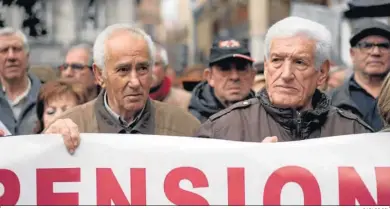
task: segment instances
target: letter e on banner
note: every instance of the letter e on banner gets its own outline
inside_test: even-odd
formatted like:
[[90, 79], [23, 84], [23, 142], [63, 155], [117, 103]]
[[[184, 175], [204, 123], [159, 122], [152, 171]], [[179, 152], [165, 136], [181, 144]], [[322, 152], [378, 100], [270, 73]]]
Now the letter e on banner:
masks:
[[280, 205], [281, 199], [281, 193], [284, 185], [291, 182], [296, 183], [302, 188], [304, 199], [304, 205], [321, 205], [321, 194], [318, 182], [312, 173], [308, 170], [302, 167], [296, 166], [286, 166], [278, 169], [271, 174], [266, 183], [264, 190], [264, 194], [263, 205]]
[[179, 184], [183, 180], [188, 180], [193, 184], [193, 188], [208, 187], [208, 182], [207, 178], [204, 173], [200, 170], [196, 168], [192, 167], [180, 167], [174, 169], [168, 173], [165, 179], [164, 184], [164, 191], [167, 197], [173, 204], [180, 205], [209, 205], [207, 200], [201, 196], [195, 193], [181, 189]]
[[340, 167], [338, 172], [339, 176], [339, 204], [344, 206], [349, 205], [355, 205], [357, 200], [360, 205], [368, 205], [372, 206], [377, 205], [383, 205], [390, 206], [390, 167], [377, 167], [375, 168], [377, 196], [377, 201], [374, 200], [368, 189], [359, 175], [353, 167]]
[[47, 169], [36, 169], [37, 187], [37, 205], [63, 205], [61, 206], [68, 205], [79, 205], [79, 197], [77, 192], [69, 193], [53, 193], [53, 182], [80, 182], [80, 168], [49, 168]]
[[97, 195], [97, 205], [111, 205], [111, 200], [116, 205], [146, 205], [146, 173], [145, 168], [130, 168], [130, 194], [131, 192], [130, 202], [129, 202], [122, 189], [114, 174], [110, 168], [97, 168], [96, 171]]
[[19, 199], [20, 195], [20, 184], [19, 180], [17, 176], [13, 171], [6, 169], [0, 169], [0, 185], [1, 183], [4, 189], [3, 193], [0, 197], [0, 204], [1, 206], [10, 205], [16, 205]]

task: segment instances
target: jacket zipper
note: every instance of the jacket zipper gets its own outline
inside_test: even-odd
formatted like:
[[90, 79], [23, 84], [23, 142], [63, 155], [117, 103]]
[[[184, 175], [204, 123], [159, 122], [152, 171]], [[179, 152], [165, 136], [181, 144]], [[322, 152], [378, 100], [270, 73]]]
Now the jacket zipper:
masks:
[[302, 139], [301, 127], [302, 125], [301, 113], [298, 111], [297, 112], [297, 116], [296, 120], [297, 126], [296, 125], [297, 132], [296, 130], [296, 135], [298, 139], [298, 140]]

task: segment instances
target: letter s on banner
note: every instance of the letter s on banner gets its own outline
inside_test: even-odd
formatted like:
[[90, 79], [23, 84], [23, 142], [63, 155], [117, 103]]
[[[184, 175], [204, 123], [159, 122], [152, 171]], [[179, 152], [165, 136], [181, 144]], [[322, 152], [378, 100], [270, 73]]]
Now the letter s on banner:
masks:
[[69, 205], [79, 205], [79, 197], [77, 192], [71, 193], [53, 193], [53, 182], [80, 182], [80, 168], [53, 168], [51, 169], [36, 169], [37, 187], [37, 205], [64, 205], [62, 206]]
[[377, 205], [383, 205], [390, 206], [390, 167], [375, 167], [377, 196], [377, 203], [373, 198], [368, 189], [362, 180], [359, 175], [353, 167], [339, 167], [339, 197], [340, 205], [348, 206], [349, 205], [355, 205], [356, 199], [360, 205], [368, 205], [372, 206]]
[[172, 170], [168, 173], [165, 179], [164, 184], [164, 191], [167, 197], [173, 204], [180, 205], [209, 205], [207, 200], [201, 196], [192, 192], [181, 189], [179, 184], [183, 180], [188, 180], [192, 182], [193, 188], [208, 187], [208, 182], [207, 178], [204, 173], [200, 170], [196, 168], [192, 167], [180, 167]]
[[2, 184], [4, 189], [4, 193], [0, 197], [0, 204], [1, 206], [10, 205], [16, 205], [19, 199], [20, 195], [20, 184], [19, 180], [17, 176], [13, 171], [6, 169], [0, 169], [0, 184]]
[[302, 189], [304, 198], [304, 205], [321, 205], [321, 194], [318, 182], [312, 173], [306, 169], [302, 167], [296, 166], [286, 166], [278, 169], [271, 174], [267, 181], [264, 189], [263, 200], [263, 205], [280, 205], [281, 196], [281, 192], [285, 184], [292, 182], [299, 184]]

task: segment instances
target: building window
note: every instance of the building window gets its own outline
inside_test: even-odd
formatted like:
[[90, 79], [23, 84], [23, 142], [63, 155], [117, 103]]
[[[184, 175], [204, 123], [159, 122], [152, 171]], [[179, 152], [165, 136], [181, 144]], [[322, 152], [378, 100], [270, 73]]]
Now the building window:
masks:
[[81, 39], [84, 41], [93, 41], [100, 30], [102, 30], [106, 25], [105, 4], [105, 0], [86, 0], [84, 4], [79, 7], [83, 8], [85, 8], [81, 10], [77, 10], [83, 14], [78, 18], [81, 18], [80, 22], [81, 22], [80, 28], [81, 26], [79, 37]]
[[52, 37], [52, 10], [52, 6], [51, 1], [43, 0], [31, 0], [27, 1], [0, 1], [0, 25], [3, 27], [9, 26], [10, 27], [21, 29], [29, 39], [30, 41], [35, 42], [44, 42], [51, 41]]

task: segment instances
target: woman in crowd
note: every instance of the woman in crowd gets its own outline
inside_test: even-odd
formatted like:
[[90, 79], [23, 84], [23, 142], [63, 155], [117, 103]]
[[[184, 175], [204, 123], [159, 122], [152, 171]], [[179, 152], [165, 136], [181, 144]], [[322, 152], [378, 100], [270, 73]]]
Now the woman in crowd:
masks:
[[37, 106], [37, 110], [38, 122], [36, 129], [36, 133], [40, 133], [57, 117], [61, 114], [68, 109], [84, 103], [87, 101], [86, 91], [82, 85], [62, 80], [55, 80], [46, 83], [42, 85], [38, 96]]
[[384, 127], [383, 131], [388, 132], [390, 132], [390, 73], [386, 78], [382, 86], [382, 89], [378, 97], [378, 105], [380, 114], [384, 122]]

